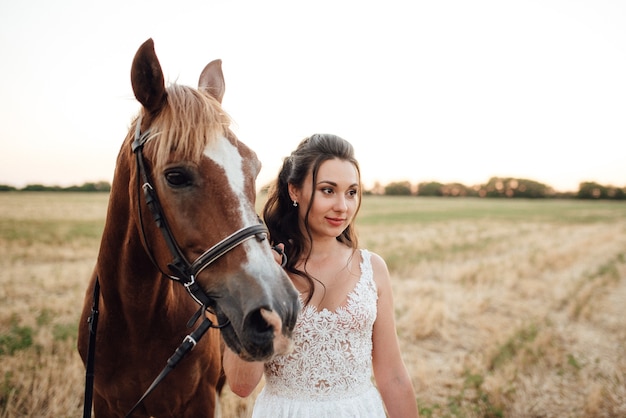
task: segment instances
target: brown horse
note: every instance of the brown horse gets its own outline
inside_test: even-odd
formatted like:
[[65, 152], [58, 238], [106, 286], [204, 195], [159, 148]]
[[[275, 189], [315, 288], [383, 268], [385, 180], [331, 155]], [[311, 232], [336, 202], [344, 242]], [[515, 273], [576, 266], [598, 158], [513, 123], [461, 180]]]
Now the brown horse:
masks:
[[93, 409], [97, 417], [125, 416], [140, 398], [190, 331], [185, 324], [197, 313], [212, 319], [214, 326], [190, 353], [136, 409], [133, 416], [175, 417], [213, 417], [216, 405], [216, 386], [221, 373], [220, 328], [225, 344], [248, 360], [266, 360], [289, 349], [291, 335], [299, 307], [297, 294], [287, 276], [274, 259], [264, 229], [255, 211], [255, 179], [261, 166], [255, 153], [236, 138], [229, 128], [229, 119], [221, 107], [224, 83], [220, 59], [209, 63], [201, 73], [198, 89], [172, 84], [166, 88], [161, 67], [154, 50], [153, 42], [150, 38], [137, 51], [132, 65], [131, 78], [134, 93], [142, 108], [122, 146], [117, 161], [99, 255], [87, 290], [79, 329], [78, 348], [83, 362], [87, 363], [90, 332], [89, 320], [96, 282], [100, 288], [98, 321], [95, 336], [95, 361], [93, 392]]

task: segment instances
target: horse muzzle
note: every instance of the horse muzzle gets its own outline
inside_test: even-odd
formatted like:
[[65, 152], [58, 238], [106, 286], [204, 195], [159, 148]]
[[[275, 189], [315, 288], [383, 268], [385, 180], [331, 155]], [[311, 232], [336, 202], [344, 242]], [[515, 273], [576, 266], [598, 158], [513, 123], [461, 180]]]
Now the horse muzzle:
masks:
[[220, 300], [214, 310], [220, 324], [229, 324], [221, 329], [223, 339], [227, 346], [245, 360], [252, 361], [267, 361], [277, 355], [284, 355], [292, 351], [293, 346], [292, 335], [300, 308], [300, 303], [296, 292], [294, 288], [288, 294], [274, 299], [275, 303], [264, 303], [250, 309], [246, 309], [239, 312], [223, 300]]

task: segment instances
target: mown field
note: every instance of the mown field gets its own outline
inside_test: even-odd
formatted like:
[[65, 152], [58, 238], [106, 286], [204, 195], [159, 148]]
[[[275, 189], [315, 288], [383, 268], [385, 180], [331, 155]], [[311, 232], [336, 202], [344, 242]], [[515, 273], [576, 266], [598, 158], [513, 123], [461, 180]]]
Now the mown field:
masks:
[[[394, 286], [398, 332], [406, 363], [416, 388], [416, 399], [424, 417], [626, 417], [626, 203], [601, 201], [458, 199], [366, 196], [358, 223], [361, 245], [382, 255], [388, 262]], [[0, 193], [0, 417], [81, 417], [85, 372], [75, 349], [77, 324], [87, 281], [97, 253], [108, 198], [106, 194], [37, 193]], [[222, 399], [222, 417], [249, 417], [254, 396], [241, 400], [227, 390]]]

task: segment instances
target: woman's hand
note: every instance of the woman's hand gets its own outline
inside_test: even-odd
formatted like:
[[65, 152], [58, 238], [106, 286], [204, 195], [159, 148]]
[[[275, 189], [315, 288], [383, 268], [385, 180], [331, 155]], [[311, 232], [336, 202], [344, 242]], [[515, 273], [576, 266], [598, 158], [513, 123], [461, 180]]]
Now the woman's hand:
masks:
[[247, 397], [252, 393], [262, 378], [264, 367], [263, 362], [250, 362], [243, 360], [236, 354], [227, 347], [225, 347], [223, 355], [223, 368], [227, 381], [232, 392], [241, 397]]
[[281, 265], [281, 267], [285, 267], [286, 263], [287, 263], [287, 259], [286, 255], [284, 251], [284, 244], [280, 243], [271, 247], [274, 251], [274, 257], [277, 263]]

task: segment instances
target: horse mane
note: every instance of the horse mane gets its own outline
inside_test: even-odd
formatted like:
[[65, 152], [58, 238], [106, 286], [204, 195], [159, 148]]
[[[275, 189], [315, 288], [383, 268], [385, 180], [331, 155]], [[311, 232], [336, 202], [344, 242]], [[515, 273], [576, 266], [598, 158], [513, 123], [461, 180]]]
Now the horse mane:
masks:
[[162, 167], [170, 161], [173, 154], [191, 162], [199, 162], [203, 152], [209, 143], [222, 136], [226, 136], [231, 120], [228, 114], [223, 110], [219, 101], [207, 93], [190, 87], [171, 83], [167, 88], [167, 104], [163, 107], [150, 125], [150, 133], [146, 145], [153, 143], [147, 149], [156, 168]]

